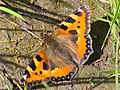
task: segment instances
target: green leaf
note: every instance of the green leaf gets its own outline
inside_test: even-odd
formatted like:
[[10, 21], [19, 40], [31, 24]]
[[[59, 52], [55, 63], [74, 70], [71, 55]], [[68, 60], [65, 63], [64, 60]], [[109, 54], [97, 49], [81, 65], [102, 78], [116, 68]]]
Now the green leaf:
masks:
[[0, 5], [0, 10], [10, 14], [17, 17], [18, 18], [23, 19], [21, 20], [26, 21], [21, 15], [14, 11], [5, 7], [1, 6]]
[[[111, 74], [115, 74], [115, 70], [106, 70], [101, 72], [104, 72], [102, 73]], [[120, 73], [120, 70], [118, 70], [118, 73]]]

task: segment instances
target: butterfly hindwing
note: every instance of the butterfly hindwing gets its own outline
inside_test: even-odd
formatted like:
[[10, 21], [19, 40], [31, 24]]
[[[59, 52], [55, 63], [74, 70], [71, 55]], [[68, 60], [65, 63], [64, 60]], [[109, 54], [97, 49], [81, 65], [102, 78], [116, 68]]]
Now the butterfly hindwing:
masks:
[[61, 68], [57, 67], [53, 70], [51, 70], [51, 76], [50, 80], [55, 83], [59, 83], [67, 81], [70, 81], [76, 74], [78, 70], [78, 67], [74, 67], [71, 65], [66, 66]]

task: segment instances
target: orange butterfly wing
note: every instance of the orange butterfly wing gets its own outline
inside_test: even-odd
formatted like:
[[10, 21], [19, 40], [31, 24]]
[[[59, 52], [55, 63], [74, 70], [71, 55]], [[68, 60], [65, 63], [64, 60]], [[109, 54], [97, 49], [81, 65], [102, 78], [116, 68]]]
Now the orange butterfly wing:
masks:
[[33, 58], [33, 59], [30, 63], [28, 67], [26, 68], [25, 73], [22, 78], [21, 81], [24, 82], [30, 83], [31, 82], [42, 80], [47, 80], [48, 77], [50, 77], [50, 69], [48, 65], [48, 61], [47, 63], [46, 58], [44, 55], [42, 51], [37, 55], [37, 56]]
[[53, 82], [58, 83], [63, 81], [67, 81], [71, 79], [76, 73], [78, 69], [79, 68], [76, 68], [71, 65], [65, 66], [67, 67], [61, 67], [63, 68], [55, 67], [52, 71], [50, 67], [50, 66], [47, 61], [46, 59], [46, 55], [45, 57], [44, 52], [41, 51], [37, 56], [33, 58], [33, 59], [30, 63], [28, 67], [26, 68], [25, 73], [23, 76], [21, 80], [23, 82], [27, 82], [28, 84], [33, 83], [39, 81], [43, 81], [41, 80], [48, 82], [50, 80]]
[[89, 34], [90, 30], [90, 12], [85, 8], [87, 7], [82, 6], [82, 7], [74, 12], [66, 19], [64, 20], [66, 21], [62, 22], [59, 28], [58, 30], [57, 28], [57, 32], [63, 34], [67, 35], [71, 35], [72, 37], [72, 39], [71, 40], [79, 47], [77, 48], [78, 54], [77, 52], [78, 60], [78, 64], [80, 61], [80, 64], [84, 64], [92, 53], [93, 53], [92, 44], [92, 40]]

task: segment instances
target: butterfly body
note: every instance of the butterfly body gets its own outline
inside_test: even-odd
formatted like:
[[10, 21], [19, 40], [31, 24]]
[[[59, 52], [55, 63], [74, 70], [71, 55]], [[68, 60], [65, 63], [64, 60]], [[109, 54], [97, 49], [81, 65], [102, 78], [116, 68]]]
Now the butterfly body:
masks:
[[60, 27], [50, 35], [48, 35], [44, 34], [42, 38], [43, 38], [43, 44], [41, 45], [41, 49], [39, 53], [33, 59], [30, 63], [26, 70], [22, 80], [24, 82], [30, 83], [36, 81], [51, 81], [57, 83], [68, 81], [75, 76], [79, 68], [78, 67], [79, 64], [84, 64], [87, 60], [93, 51], [92, 48], [92, 42], [91, 38], [89, 34], [90, 28], [89, 18], [90, 14], [87, 9], [83, 6], [81, 8], [77, 10], [61, 23]]

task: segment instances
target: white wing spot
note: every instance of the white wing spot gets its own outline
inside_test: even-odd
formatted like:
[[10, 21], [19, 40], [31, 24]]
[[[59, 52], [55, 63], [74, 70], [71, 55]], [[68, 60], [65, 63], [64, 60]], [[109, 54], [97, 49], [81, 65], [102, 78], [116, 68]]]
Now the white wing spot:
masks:
[[79, 8], [78, 11], [79, 12], [83, 12], [83, 10]]
[[23, 77], [24, 79], [25, 81], [27, 77], [27, 75], [23, 75], [22, 79]]

